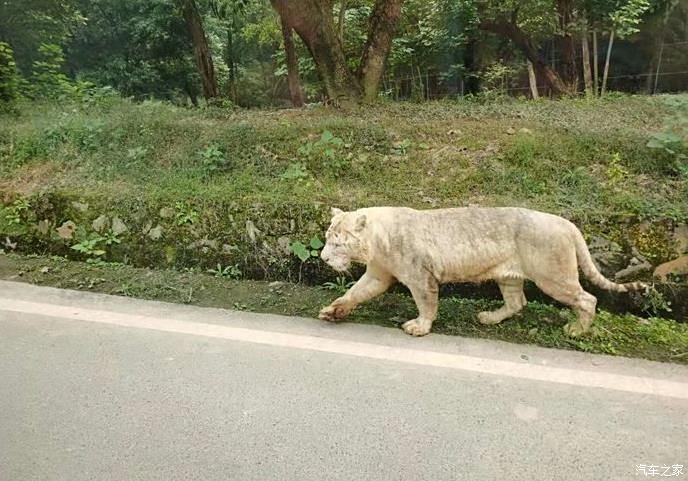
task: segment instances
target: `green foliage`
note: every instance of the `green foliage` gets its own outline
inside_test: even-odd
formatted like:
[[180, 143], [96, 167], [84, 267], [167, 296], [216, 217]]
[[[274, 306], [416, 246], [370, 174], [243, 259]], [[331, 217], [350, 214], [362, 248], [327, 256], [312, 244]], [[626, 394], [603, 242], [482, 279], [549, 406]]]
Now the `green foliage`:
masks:
[[328, 130], [324, 130], [318, 140], [314, 142], [308, 142], [298, 149], [298, 153], [308, 166], [314, 171], [322, 171], [329, 173], [337, 177], [344, 171], [349, 164], [349, 157], [345, 155], [343, 151], [347, 147], [342, 138], [335, 136]]
[[294, 163], [290, 163], [286, 170], [279, 176], [285, 180], [293, 180], [300, 181], [306, 179], [310, 176], [309, 172], [306, 166], [303, 162], [298, 162]]
[[192, 225], [198, 222], [199, 218], [199, 213], [186, 203], [178, 200], [175, 204], [175, 221], [178, 226], [188, 225]]
[[241, 278], [242, 274], [241, 270], [239, 268], [238, 264], [223, 266], [218, 263], [214, 269], [208, 269], [207, 272], [214, 275], [214, 277], [220, 278], [231, 279], [237, 279]]
[[667, 300], [664, 296], [655, 286], [651, 286], [642, 298], [642, 310], [647, 314], [653, 316], [659, 316], [671, 312], [671, 302]]
[[76, 93], [76, 87], [61, 70], [65, 60], [61, 45], [44, 43], [38, 48], [39, 58], [33, 63], [31, 83], [27, 94], [35, 98], [59, 98]]
[[628, 174], [628, 170], [624, 168], [621, 159], [619, 152], [615, 152], [612, 157], [606, 170], [606, 174], [609, 184], [613, 186], [616, 186], [620, 184], [627, 178]]
[[301, 261], [301, 262], [305, 262], [314, 257], [318, 257], [320, 253], [319, 251], [324, 247], [324, 243], [317, 237], [313, 237], [310, 241], [308, 245], [306, 245], [298, 241], [291, 243], [288, 247], [290, 252], [297, 256]]
[[651, 0], [626, 0], [619, 2], [618, 0], [614, 2], [617, 8], [609, 14], [609, 18], [619, 37], [622, 38], [631, 35], [640, 31], [639, 26], [642, 21], [643, 16], [652, 6]]
[[28, 211], [31, 206], [28, 200], [21, 198], [14, 201], [11, 205], [6, 211], [5, 218], [9, 225], [19, 225], [23, 223], [24, 217], [24, 213]]
[[322, 287], [327, 290], [336, 292], [338, 294], [342, 295], [346, 293], [355, 283], [355, 281], [351, 281], [347, 278], [343, 276], [338, 276], [333, 283], [332, 281], [323, 283]]
[[118, 235], [111, 230], [109, 230], [103, 234], [92, 233], [83, 238], [78, 242], [70, 247], [70, 249], [80, 253], [89, 261], [94, 262], [106, 262], [101, 258], [107, 254], [107, 249], [117, 244], [121, 244], [122, 240]]
[[102, 247], [105, 241], [105, 237], [95, 234], [71, 246], [70, 248], [82, 254], [87, 257], [91, 258], [104, 256], [106, 254], [106, 250]]
[[14, 58], [13, 51], [9, 44], [0, 41], [0, 112], [11, 110], [19, 95], [19, 77]]
[[221, 147], [217, 144], [211, 144], [198, 152], [198, 155], [201, 160], [202, 167], [207, 174], [212, 174], [216, 172], [221, 171], [227, 168], [228, 164], [225, 153]]
[[665, 102], [670, 109], [670, 113], [664, 121], [662, 131], [652, 134], [650, 140], [646, 143], [647, 147], [664, 151], [673, 159], [673, 169], [685, 177], [688, 177], [688, 95], [669, 97]]

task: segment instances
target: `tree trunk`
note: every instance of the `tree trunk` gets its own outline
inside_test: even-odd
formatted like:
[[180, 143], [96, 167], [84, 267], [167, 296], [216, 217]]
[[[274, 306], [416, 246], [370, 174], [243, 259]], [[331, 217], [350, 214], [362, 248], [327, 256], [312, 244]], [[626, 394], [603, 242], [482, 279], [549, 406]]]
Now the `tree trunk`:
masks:
[[594, 97], [592, 74], [590, 61], [589, 44], [587, 26], [584, 21], [581, 34], [582, 50], [582, 58], [585, 87], [585, 93], [587, 97]]
[[610, 58], [612, 50], [615, 33], [615, 29], [611, 29], [606, 56], [605, 64], [603, 72], [603, 77], [601, 89], [601, 95], [605, 95], [607, 84], [608, 74], [610, 62]]
[[510, 39], [523, 53], [527, 59], [531, 61], [536, 71], [545, 81], [552, 91], [553, 95], [565, 95], [570, 93], [566, 85], [555, 71], [548, 66], [546, 61], [540, 53], [533, 40], [528, 37], [518, 26], [514, 21], [508, 21], [502, 18], [494, 21], [482, 21], [479, 27]]
[[237, 80], [236, 75], [236, 65], [234, 53], [233, 38], [233, 33], [231, 27], [227, 27], [227, 43], [226, 60], [228, 69], [229, 93], [230, 98], [233, 102], [237, 102], [237, 88], [236, 84]]
[[340, 0], [340, 6], [338, 24], [338, 32], [339, 40], [342, 46], [344, 45], [344, 33], [345, 27], [346, 5], [346, 0]]
[[592, 33], [593, 41], [593, 66], [594, 88], [594, 95], [598, 97], [599, 89], [599, 72], [598, 43], [597, 32], [594, 28]]
[[364, 100], [373, 102], [377, 95], [386, 60], [390, 50], [398, 21], [401, 15], [401, 6], [404, 0], [376, 0], [374, 8], [369, 20], [369, 28], [367, 42], [364, 50], [359, 68], [358, 76], [361, 81]]
[[271, 4], [281, 17], [301, 38], [314, 59], [318, 72], [323, 82], [328, 100], [341, 105], [346, 105], [357, 102], [361, 96], [360, 84], [348, 67], [334, 22], [333, 11], [333, 0], [271, 0]]
[[219, 96], [219, 91], [212, 58], [207, 39], [203, 26], [202, 20], [196, 4], [194, 0], [177, 0], [187, 25], [192, 41], [195, 61], [201, 78], [204, 97], [208, 100]]
[[533, 64], [530, 60], [527, 60], [527, 64], [529, 80], [529, 84], [531, 93], [533, 99], [539, 99], [539, 94], [537, 84], [537, 80]]
[[575, 40], [571, 32], [571, 24], [574, 20], [574, 0], [557, 0], [557, 8], [559, 16], [559, 26], [562, 32], [560, 39], [560, 48], [561, 54], [560, 71], [562, 80], [567, 86], [567, 90], [571, 93], [576, 93], [578, 89], [578, 67], [576, 61], [576, 47]]
[[286, 23], [284, 19], [282, 19], [281, 24], [286, 55], [288, 84], [292, 105], [297, 108], [303, 107], [304, 101], [302, 90], [300, 85], [298, 64], [291, 26]]

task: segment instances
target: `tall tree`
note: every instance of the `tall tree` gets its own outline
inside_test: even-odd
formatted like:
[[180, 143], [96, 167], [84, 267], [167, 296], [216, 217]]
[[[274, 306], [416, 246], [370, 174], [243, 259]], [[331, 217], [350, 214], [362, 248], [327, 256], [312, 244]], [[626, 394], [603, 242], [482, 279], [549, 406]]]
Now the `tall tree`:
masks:
[[334, 0], [271, 0], [272, 5], [286, 24], [291, 26], [303, 41], [314, 60], [328, 96], [333, 101], [344, 104], [364, 100], [368, 101], [374, 99], [377, 94], [386, 59], [391, 47], [396, 24], [401, 14], [401, 6], [404, 0], [376, 0], [374, 7], [369, 19], [369, 29], [366, 43], [356, 74], [352, 71], [347, 61], [334, 16]]
[[304, 105], [304, 98], [300, 83], [299, 74], [298, 61], [293, 36], [293, 29], [282, 17], [281, 24], [284, 46], [286, 56], [287, 76], [288, 85], [291, 101], [293, 106], [299, 108]]
[[[551, 68], [539, 49], [538, 37], [551, 33], [553, 28], [548, 19], [554, 16], [553, 12], [540, 11], [543, 7], [540, 2], [524, 3], [502, 2], [489, 0], [485, 1], [480, 0], [479, 7], [480, 28], [494, 33], [509, 39], [523, 54], [532, 64], [539, 77], [543, 79], [555, 95], [561, 95], [570, 93], [570, 87], [566, 84], [555, 70]], [[527, 12], [523, 15], [527, 20], [520, 18], [522, 10]], [[531, 30], [527, 31], [524, 26], [528, 26]], [[523, 10], [524, 5], [529, 8]]]
[[183, 16], [186, 22], [193, 46], [194, 56], [198, 71], [201, 78], [203, 93], [204, 97], [209, 100], [220, 95], [212, 57], [203, 25], [202, 19], [197, 6], [195, 0], [177, 0]]

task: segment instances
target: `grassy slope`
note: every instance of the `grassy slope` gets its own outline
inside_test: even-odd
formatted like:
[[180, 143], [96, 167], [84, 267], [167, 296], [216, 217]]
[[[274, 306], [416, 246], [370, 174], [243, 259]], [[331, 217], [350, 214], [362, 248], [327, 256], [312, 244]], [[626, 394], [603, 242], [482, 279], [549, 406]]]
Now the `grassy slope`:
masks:
[[[100, 266], [67, 261], [59, 258], [0, 255], [0, 278], [51, 286], [196, 305], [311, 317], [316, 316], [319, 309], [338, 296], [338, 292], [294, 284], [228, 280], [193, 271], [157, 270], [137, 269], [127, 266]], [[562, 326], [574, 316], [570, 310], [531, 301], [523, 313], [497, 326], [480, 325], [475, 318], [478, 311], [498, 307], [499, 301], [480, 299], [462, 299], [445, 294], [441, 296], [439, 317], [433, 328], [433, 332], [455, 335], [495, 339], [582, 351], [639, 357], [661, 361], [688, 363], [688, 324], [659, 318], [642, 319], [629, 315], [616, 315], [599, 310], [591, 335], [576, 340], [563, 335]], [[347, 322], [371, 323], [391, 327], [416, 315], [412, 299], [403, 293], [392, 292], [361, 306], [353, 312]]]
[[[322, 107], [303, 111], [189, 111], [158, 103], [131, 104], [117, 99], [102, 101], [94, 106], [30, 106], [16, 119], [4, 117], [0, 129], [0, 191], [25, 192], [54, 189], [119, 198], [143, 198], [162, 201], [229, 199], [242, 203], [291, 204], [320, 202], [351, 207], [381, 204], [401, 204], [420, 207], [466, 205], [473, 202], [488, 205], [520, 205], [543, 209], [580, 220], [616, 218], [632, 215], [648, 218], [688, 219], [688, 183], [671, 175], [668, 160], [644, 146], [650, 133], [660, 129], [664, 109], [656, 98], [626, 97], [588, 102], [584, 100], [517, 102], [487, 105], [467, 103], [392, 104], [342, 114]], [[343, 139], [343, 145], [316, 146], [309, 156], [298, 149], [317, 140], [324, 129]], [[308, 176], [298, 181], [279, 178], [290, 164], [304, 162]]]

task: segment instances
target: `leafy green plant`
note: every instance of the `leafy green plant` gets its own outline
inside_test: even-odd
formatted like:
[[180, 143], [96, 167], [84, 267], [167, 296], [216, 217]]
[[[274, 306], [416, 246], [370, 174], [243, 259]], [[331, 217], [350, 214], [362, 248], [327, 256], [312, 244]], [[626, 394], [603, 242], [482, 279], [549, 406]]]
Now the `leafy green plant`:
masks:
[[280, 176], [282, 179], [289, 180], [293, 180], [300, 181], [309, 177], [309, 173], [304, 163], [299, 162], [297, 163], [291, 163], [287, 168]]
[[12, 109], [19, 96], [18, 85], [19, 87], [19, 77], [14, 58], [13, 50], [10, 45], [4, 42], [0, 42], [0, 111], [7, 111]]
[[116, 233], [115, 234], [112, 230], [108, 230], [101, 238], [103, 243], [107, 246], [110, 246], [114, 244], [120, 244], [121, 240]]
[[14, 201], [12, 205], [8, 208], [5, 217], [9, 225], [20, 225], [23, 221], [23, 212], [27, 211], [30, 207], [30, 203], [25, 199], [20, 198]]
[[227, 161], [225, 153], [219, 145], [215, 144], [211, 144], [201, 150], [197, 154], [201, 161], [202, 166], [205, 172], [209, 174], [222, 170], [227, 167]]
[[392, 151], [394, 155], [406, 155], [412, 146], [412, 142], [408, 139], [404, 139], [403, 141], [393, 146], [393, 150]]
[[613, 154], [613, 155], [606, 170], [606, 175], [610, 185], [617, 185], [624, 181], [623, 180], [627, 178], [629, 173], [627, 169], [625, 169], [621, 163], [621, 158], [618, 152]]
[[664, 312], [672, 312], [671, 306], [671, 302], [666, 299], [662, 293], [653, 286], [651, 286], [644, 295], [642, 301], [642, 310], [646, 313], [653, 316], [657, 316]]
[[199, 219], [199, 215], [197, 211], [196, 211], [185, 203], [180, 201], [175, 203], [175, 218], [177, 225], [181, 226], [188, 224], [192, 225], [196, 223]]
[[307, 261], [313, 257], [319, 257], [320, 251], [325, 244], [316, 236], [311, 239], [308, 245], [306, 245], [298, 241], [291, 243], [288, 247], [289, 251], [295, 255], [303, 262]]
[[102, 248], [105, 238], [99, 235], [93, 235], [89, 238], [83, 240], [78, 243], [71, 246], [71, 249], [76, 251], [90, 258], [99, 257], [106, 255], [106, 250]]
[[127, 149], [127, 159], [129, 162], [136, 163], [144, 159], [148, 153], [148, 149], [142, 146], [138, 146], [133, 148]]
[[348, 157], [341, 151], [346, 146], [342, 138], [336, 136], [328, 130], [324, 130], [319, 139], [315, 142], [309, 142], [299, 148], [298, 151], [299, 155], [311, 165], [320, 166], [337, 176], [349, 165]]
[[339, 294], [343, 294], [355, 284], [355, 281], [349, 281], [345, 276], [338, 276], [334, 282], [327, 282], [323, 283], [322, 287], [327, 290], [334, 291]]
[[214, 269], [208, 269], [207, 272], [213, 275], [218, 278], [234, 279], [238, 279], [243, 275], [237, 264], [224, 266], [218, 263]]

